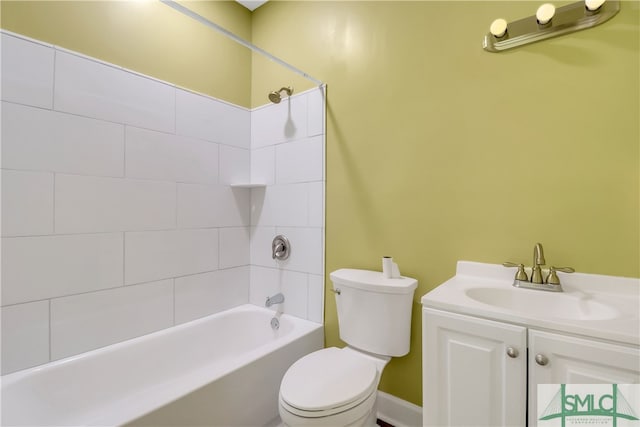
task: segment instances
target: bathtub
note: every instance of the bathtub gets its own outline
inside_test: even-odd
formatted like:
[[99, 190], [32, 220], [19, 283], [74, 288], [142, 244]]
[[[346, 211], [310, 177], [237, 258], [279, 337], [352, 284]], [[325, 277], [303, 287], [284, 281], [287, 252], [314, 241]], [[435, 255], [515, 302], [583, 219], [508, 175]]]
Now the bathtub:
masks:
[[280, 316], [280, 328], [274, 331], [269, 324], [274, 312], [252, 305], [243, 305], [233, 309], [161, 331], [2, 377], [2, 425], [43, 426], [112, 426], [116, 425], [179, 426], [197, 426], [255, 426], [268, 424], [278, 417], [277, 399], [280, 380], [289, 366], [300, 357], [323, 346], [323, 330], [321, 325], [286, 315]]

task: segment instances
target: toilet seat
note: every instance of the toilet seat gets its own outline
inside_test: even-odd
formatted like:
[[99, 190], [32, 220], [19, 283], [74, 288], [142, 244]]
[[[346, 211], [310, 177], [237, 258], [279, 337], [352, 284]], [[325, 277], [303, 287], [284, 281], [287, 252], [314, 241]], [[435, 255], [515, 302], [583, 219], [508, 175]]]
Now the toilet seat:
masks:
[[375, 399], [379, 376], [377, 368], [374, 362], [358, 355], [351, 351], [344, 351], [338, 348], [333, 347], [314, 352], [305, 356], [294, 363], [285, 374], [281, 383], [280, 394], [280, 402], [284, 409], [291, 413], [302, 417], [313, 418], [324, 417], [346, 411], [359, 405], [368, 400]]

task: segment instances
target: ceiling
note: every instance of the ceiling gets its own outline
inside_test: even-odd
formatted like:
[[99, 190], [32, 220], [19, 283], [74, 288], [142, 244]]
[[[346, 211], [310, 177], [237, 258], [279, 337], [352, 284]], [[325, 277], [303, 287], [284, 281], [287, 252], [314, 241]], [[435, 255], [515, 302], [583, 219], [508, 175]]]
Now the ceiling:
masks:
[[236, 1], [252, 11], [256, 9], [266, 2], [268, 0], [236, 0]]

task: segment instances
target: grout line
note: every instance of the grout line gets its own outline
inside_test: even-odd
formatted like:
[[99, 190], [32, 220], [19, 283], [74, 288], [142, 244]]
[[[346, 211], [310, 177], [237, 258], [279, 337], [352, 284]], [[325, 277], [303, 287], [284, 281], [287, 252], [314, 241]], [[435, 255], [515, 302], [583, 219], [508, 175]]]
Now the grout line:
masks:
[[[257, 227], [259, 226], [243, 225], [226, 225], [224, 226], [214, 226], [173, 228], [172, 228], [137, 230], [123, 230], [101, 231], [92, 231], [69, 233], [22, 235], [3, 235], [2, 239], [17, 239], [32, 238], [55, 237], [86, 236], [93, 235], [99, 235], [125, 233], [136, 233], [177, 232], [201, 230], [213, 230], [237, 228], [248, 228]], [[318, 229], [323, 227], [293, 226], [287, 226], [287, 228], [309, 228]], [[276, 227], [274, 226], [263, 226], [266, 227]]]
[[158, 233], [179, 232], [200, 230], [204, 231], [239, 228], [256, 229], [279, 228], [296, 229], [324, 230], [324, 226], [292, 225], [268, 225], [256, 224], [252, 225], [233, 225], [215, 226], [170, 228], [138, 230], [123, 230], [101, 231], [90, 231], [70, 233], [37, 234], [29, 235], [6, 235], [0, 236], [4, 239], [22, 239], [35, 238], [58, 237], [88, 236], [97, 235], [117, 234], [122, 233]]
[[[174, 281], [178, 278], [210, 273], [218, 271], [217, 269], [200, 273], [194, 273], [189, 275], [157, 279], [149, 281], [136, 283], [128, 285], [119, 285], [106, 288], [92, 290], [70, 294], [60, 295], [49, 297], [33, 300], [25, 301], [4, 305], [1, 306], [4, 308], [28, 304], [38, 302], [49, 301], [50, 308], [53, 300], [77, 296], [117, 290], [126, 290], [136, 286], [142, 286], [170, 280]], [[247, 265], [243, 266], [238, 266], [225, 269], [226, 270], [230, 270], [236, 268], [246, 267]], [[51, 309], [50, 311], [50, 325], [51, 323]]]

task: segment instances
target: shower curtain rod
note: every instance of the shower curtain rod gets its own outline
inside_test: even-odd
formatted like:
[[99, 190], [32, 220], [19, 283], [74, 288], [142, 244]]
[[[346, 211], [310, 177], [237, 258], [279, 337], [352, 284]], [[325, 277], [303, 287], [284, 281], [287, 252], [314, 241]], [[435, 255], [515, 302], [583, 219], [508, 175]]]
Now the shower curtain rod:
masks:
[[173, 0], [160, 0], [161, 2], [183, 14], [190, 17], [211, 28], [221, 33], [253, 51], [261, 54], [273, 61], [296, 73], [322, 87], [323, 82], [314, 78], [305, 72], [278, 58], [264, 50], [241, 38], [229, 31], [187, 8], [177, 3]]

